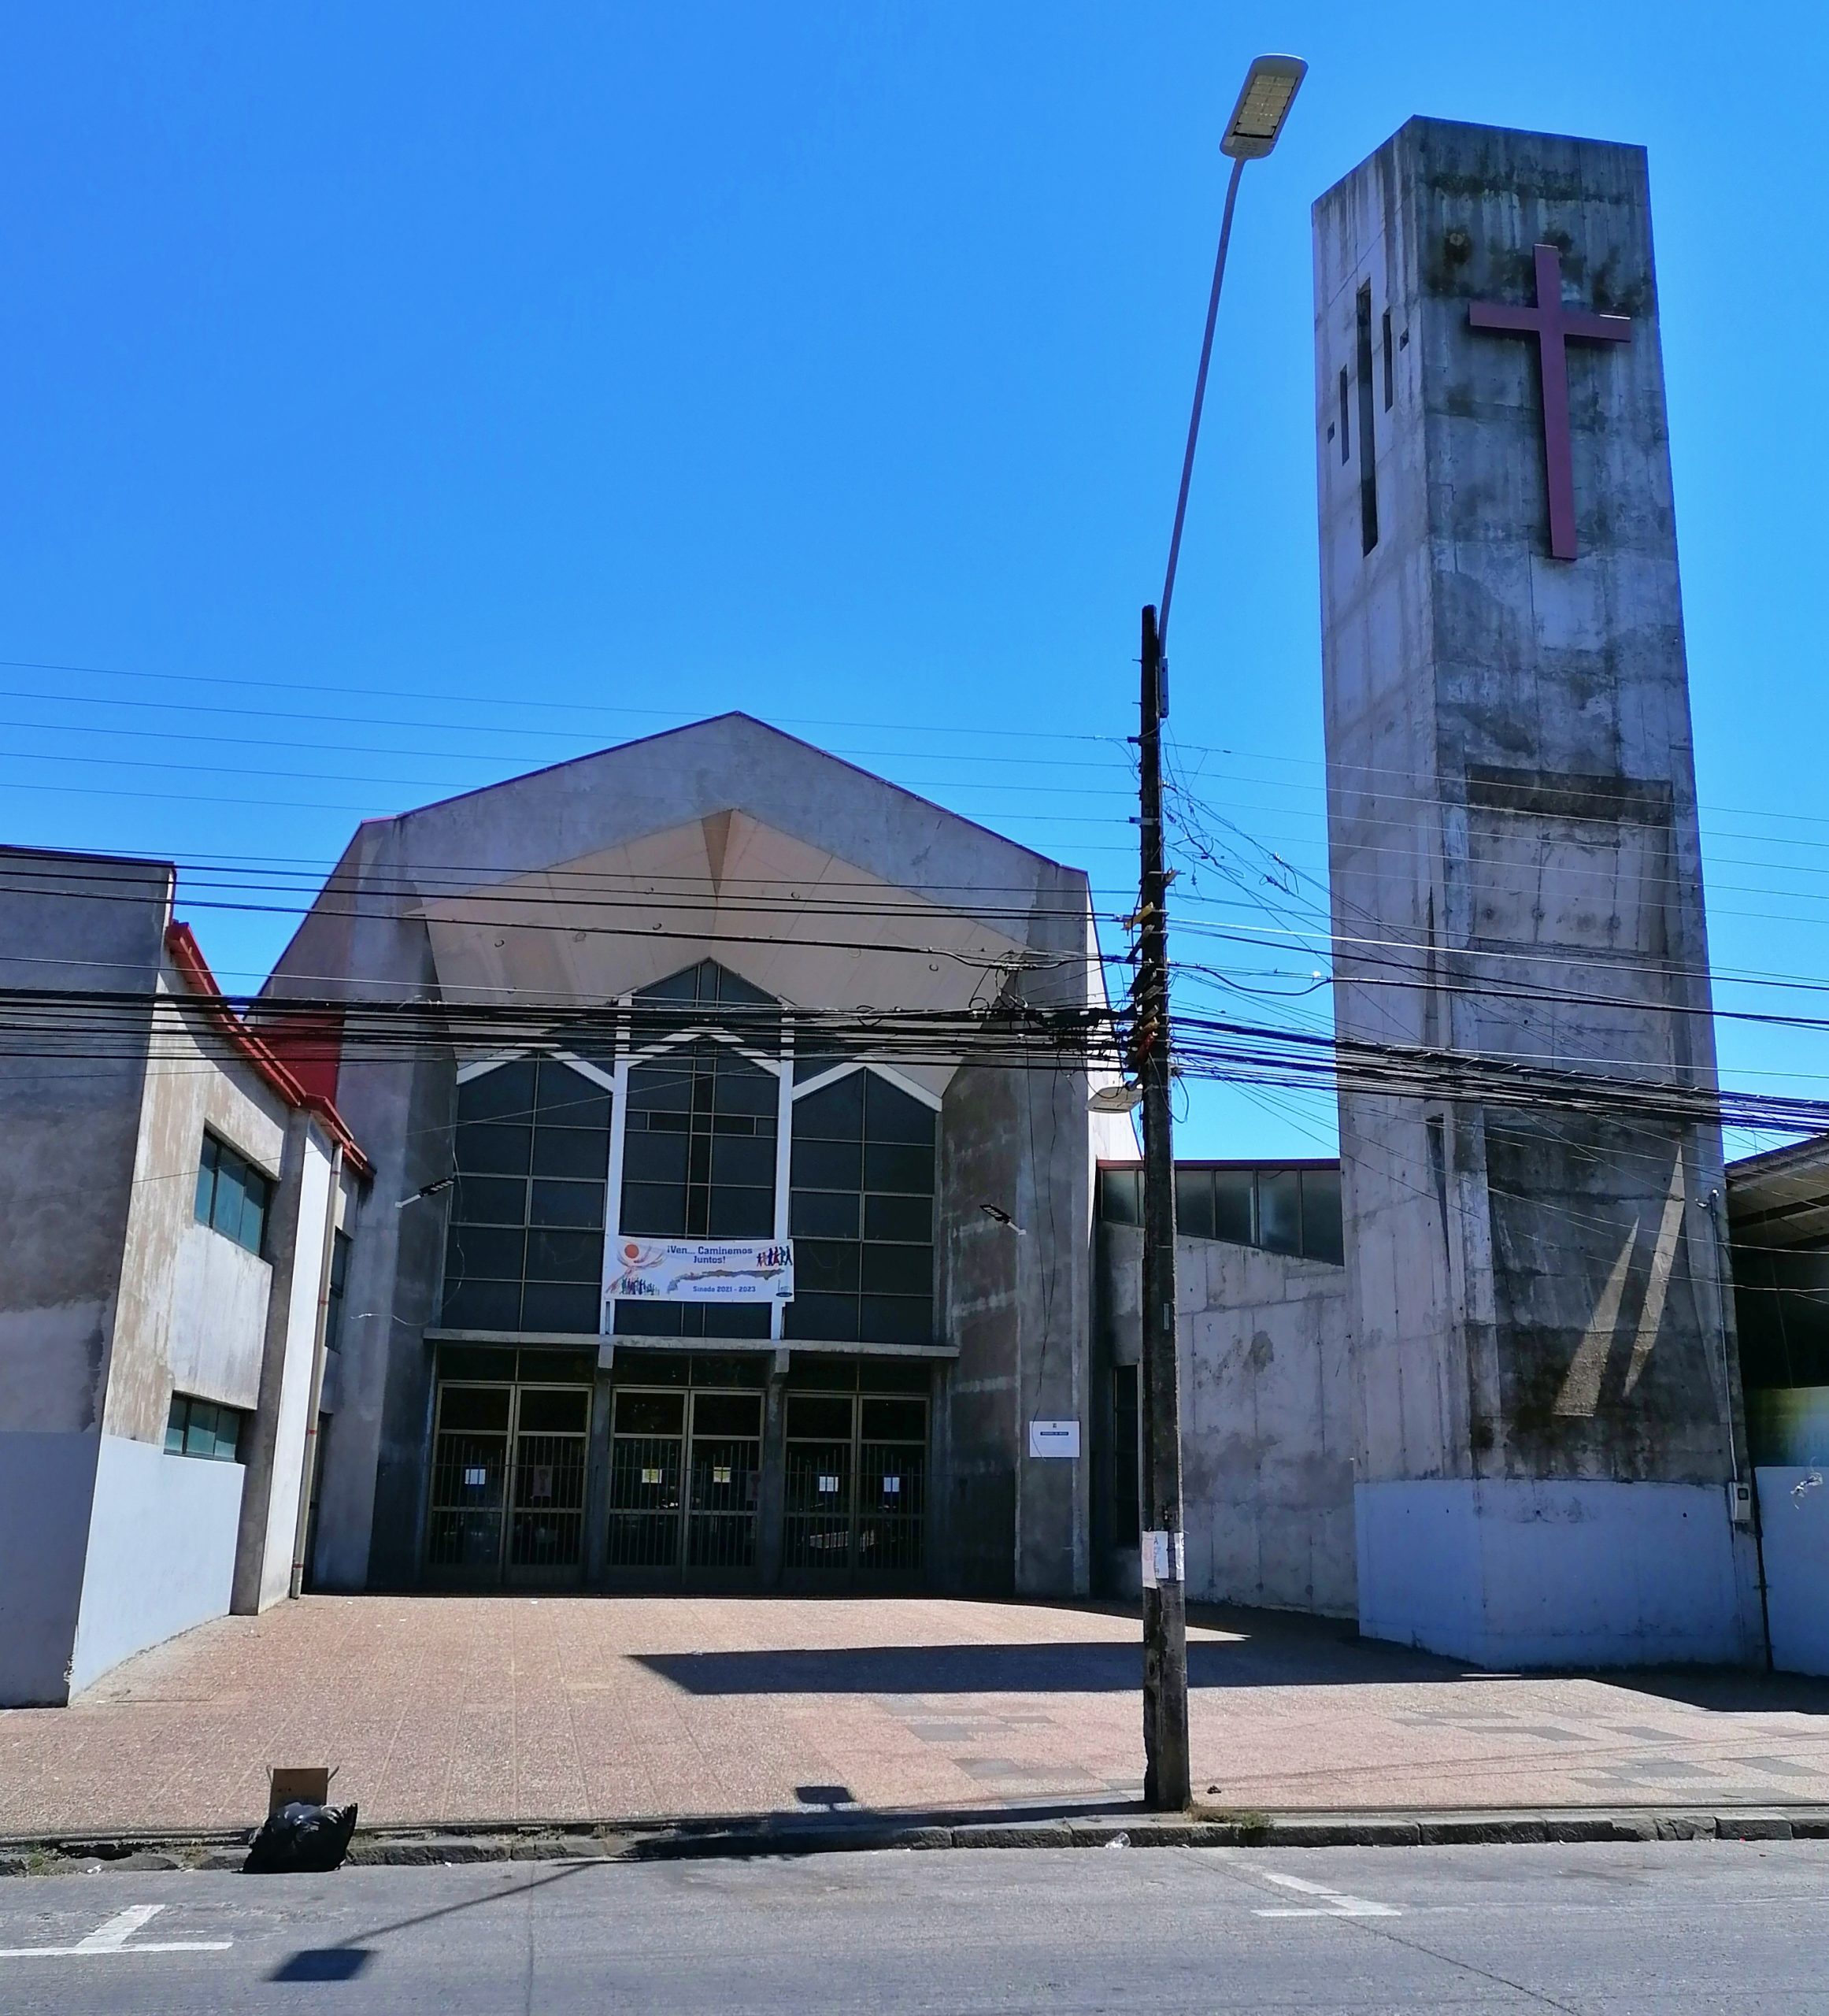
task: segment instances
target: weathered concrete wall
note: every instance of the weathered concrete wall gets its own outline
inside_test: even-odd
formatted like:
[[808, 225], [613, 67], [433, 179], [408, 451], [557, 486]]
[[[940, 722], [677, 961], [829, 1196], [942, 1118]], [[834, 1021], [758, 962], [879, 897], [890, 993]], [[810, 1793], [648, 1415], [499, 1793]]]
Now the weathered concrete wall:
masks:
[[[73, 1647], [134, 1167], [150, 1010], [115, 1011], [105, 1037], [87, 1027], [48, 1030], [29, 1053], [0, 1060], [0, 1706], [63, 1700]], [[150, 997], [160, 970], [172, 876], [161, 865], [0, 849], [0, 985], [65, 990], [76, 975], [98, 991]]]
[[[1353, 1466], [1359, 1429], [1343, 1269], [1219, 1240], [1183, 1237], [1177, 1240], [1178, 1346], [1181, 1377], [1183, 1492], [1189, 1598], [1350, 1617], [1356, 1607]], [[1117, 1364], [1135, 1365], [1140, 1343], [1141, 1232], [1124, 1225], [1101, 1227], [1105, 1270], [1101, 1291], [1109, 1344]], [[1116, 1586], [1134, 1592], [1139, 1572], [1132, 1550], [1124, 1556]]]
[[195, 1220], [196, 1178], [206, 1127], [273, 1179], [279, 1178], [288, 1112], [284, 1102], [244, 1062], [225, 1057], [183, 983], [169, 968], [162, 972], [160, 991], [179, 1006], [151, 1041], [135, 1154], [133, 1201], [124, 1238], [116, 1336], [104, 1425], [109, 1433], [161, 1446], [174, 1390], [250, 1409], [257, 1397], [272, 1270], [270, 1262]]
[[[1712, 1085], [1708, 977], [1686, 684], [1645, 160], [1639, 149], [1415, 120], [1315, 207], [1316, 409], [1336, 1021], [1341, 1034]], [[1610, 1545], [1635, 1551], [1635, 1524], [1661, 1531], [1662, 1498], [1638, 1484], [1705, 1484], [1711, 1517], [1727, 1518], [1738, 1378], [1711, 1203], [1723, 1187], [1718, 1130], [1653, 1128], [1350, 1093], [1340, 1101], [1349, 1283], [1361, 1386], [1362, 1487], [1479, 1480], [1457, 1517], [1547, 1478], [1605, 1484]], [[1572, 344], [1568, 365], [1579, 558], [1549, 555], [1536, 341], [1468, 328], [1471, 300], [1531, 305], [1536, 243], [1559, 246], [1564, 297], [1582, 308], [1631, 317], [1631, 343]], [[1760, 1636], [1749, 1534], [1710, 1536], [1734, 1562], [1717, 1631], [1752, 1656]], [[1546, 1603], [1582, 1588], [1600, 1501], [1586, 1502], [1587, 1524], [1553, 1526], [1568, 1548], [1534, 1555]], [[1402, 1595], [1367, 1587], [1396, 1557], [1366, 1543], [1361, 1492], [1361, 1613], [1401, 1636]], [[1439, 1570], [1487, 1576], [1501, 1557], [1471, 1531]]]

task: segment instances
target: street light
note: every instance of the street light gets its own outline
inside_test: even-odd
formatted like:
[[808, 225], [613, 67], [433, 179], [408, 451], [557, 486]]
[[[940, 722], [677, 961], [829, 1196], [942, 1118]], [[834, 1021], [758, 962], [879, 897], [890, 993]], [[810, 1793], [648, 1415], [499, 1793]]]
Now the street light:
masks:
[[1133, 992], [1131, 1074], [1142, 1089], [1144, 1169], [1141, 1345], [1141, 1461], [1145, 1803], [1157, 1810], [1184, 1810], [1190, 1802], [1183, 1543], [1177, 1355], [1171, 1041], [1159, 724], [1168, 712], [1165, 640], [1235, 205], [1245, 162], [1267, 156], [1275, 146], [1307, 66], [1298, 57], [1264, 55], [1253, 60], [1220, 146], [1231, 163], [1160, 610], [1143, 608], [1139, 739], [1141, 867], [1137, 970]]

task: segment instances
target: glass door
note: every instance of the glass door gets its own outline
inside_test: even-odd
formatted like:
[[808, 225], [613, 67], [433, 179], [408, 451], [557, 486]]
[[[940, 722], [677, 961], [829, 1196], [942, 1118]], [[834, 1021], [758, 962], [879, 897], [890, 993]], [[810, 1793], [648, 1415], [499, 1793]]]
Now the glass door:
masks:
[[692, 1395], [687, 1564], [689, 1571], [752, 1572], [757, 1566], [757, 1518], [761, 1449], [762, 1396], [758, 1393], [694, 1392]]
[[512, 1386], [443, 1385], [439, 1388], [426, 1556], [428, 1567], [440, 1581], [493, 1581], [500, 1573], [513, 1393]]
[[517, 1583], [576, 1581], [581, 1567], [585, 1475], [591, 1396], [588, 1389], [524, 1386], [517, 1391], [509, 1551], [509, 1579]]
[[683, 1392], [646, 1392], [619, 1389], [614, 1396], [606, 1566], [613, 1569], [677, 1569], [680, 1556], [686, 1395]]

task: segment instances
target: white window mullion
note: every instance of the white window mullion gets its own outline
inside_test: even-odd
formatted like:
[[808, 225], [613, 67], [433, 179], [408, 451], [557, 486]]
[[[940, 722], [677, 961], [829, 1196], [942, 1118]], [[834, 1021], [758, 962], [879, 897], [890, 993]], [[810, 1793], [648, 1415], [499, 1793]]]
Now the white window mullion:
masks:
[[[626, 1012], [617, 1017], [604, 1225], [603, 1266], [600, 1288], [600, 1324], [607, 1333], [613, 1314], [608, 1299], [614, 1250], [620, 1240], [620, 1217], [629, 1073], [629, 1028]], [[619, 1005], [625, 1012], [631, 999], [625, 995]]]
[[[775, 1238], [778, 1243], [789, 1239], [790, 1228], [790, 1179], [794, 1085], [794, 1040], [791, 1024], [783, 1017], [778, 1086], [777, 1145], [775, 1178]], [[778, 1341], [783, 1335], [785, 1304], [777, 1299], [771, 1303], [771, 1338]]]

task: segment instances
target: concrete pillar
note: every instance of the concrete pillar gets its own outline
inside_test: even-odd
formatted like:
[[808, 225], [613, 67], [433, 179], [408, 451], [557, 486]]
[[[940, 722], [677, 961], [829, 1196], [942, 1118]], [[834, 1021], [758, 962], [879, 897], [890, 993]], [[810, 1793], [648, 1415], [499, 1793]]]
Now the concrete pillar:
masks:
[[[1645, 154], [1631, 147], [1417, 119], [1319, 201], [1313, 217], [1324, 658], [1337, 1025], [1341, 1036], [1712, 1087], [1715, 1077], [1683, 628]], [[1504, 1665], [1754, 1656], [1761, 1633], [1750, 1535], [1735, 1515], [1735, 1349], [1709, 1211], [1723, 1183], [1719, 1129], [1348, 1090], [1340, 1101], [1349, 1291], [1363, 1421], [1356, 1496], [1361, 1626], [1365, 1632]], [[1586, 317], [1567, 344], [1567, 419], [1538, 335], [1517, 329], [1547, 287], [1551, 311]]]

